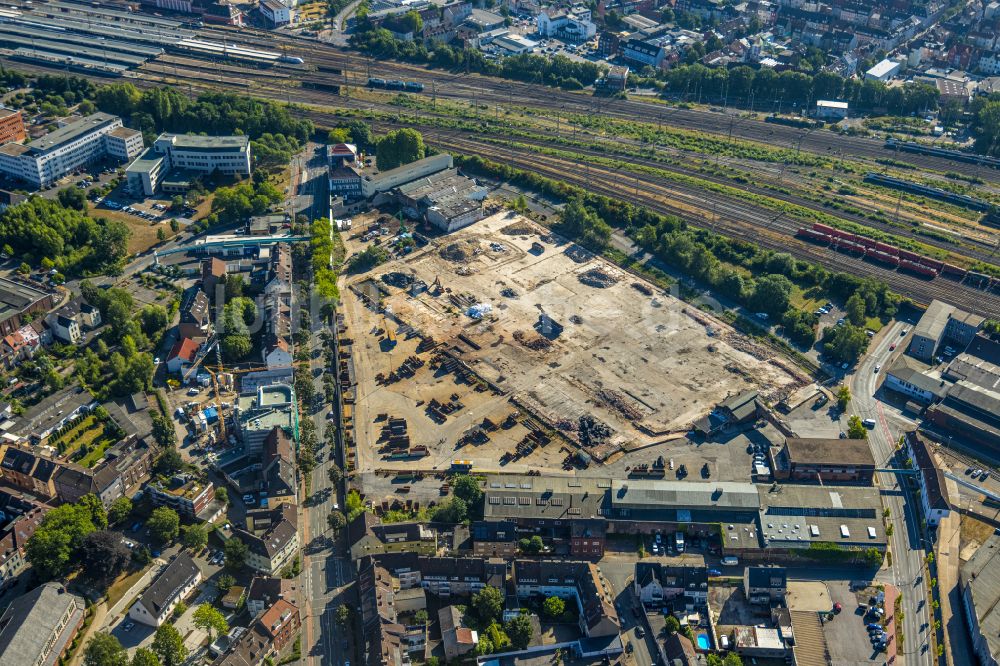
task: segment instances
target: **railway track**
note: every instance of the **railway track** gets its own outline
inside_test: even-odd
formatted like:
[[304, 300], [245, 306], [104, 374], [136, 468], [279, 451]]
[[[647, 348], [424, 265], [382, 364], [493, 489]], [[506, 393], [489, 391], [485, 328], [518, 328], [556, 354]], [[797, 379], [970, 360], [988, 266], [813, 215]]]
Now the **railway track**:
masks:
[[708, 228], [728, 236], [749, 241], [776, 251], [788, 252], [796, 257], [826, 266], [829, 270], [873, 277], [886, 282], [894, 291], [925, 305], [934, 299], [942, 299], [986, 316], [1000, 314], [1000, 296], [942, 279], [928, 281], [802, 242], [788, 235], [789, 228], [777, 218], [764, 217], [759, 210], [739, 202], [729, 202], [715, 206], [713, 216], [708, 219], [694, 211], [706, 211], [706, 199], [675, 199], [675, 192], [649, 182], [622, 182], [616, 178], [617, 172], [594, 166], [583, 173], [569, 161], [535, 155], [528, 156], [503, 146], [485, 146], [464, 137], [441, 135], [429, 139], [442, 148], [465, 153], [476, 153], [499, 162], [569, 182], [591, 191], [648, 207], [660, 213], [675, 215], [695, 226]]
[[769, 123], [754, 119], [692, 109], [684, 109], [635, 100], [615, 100], [591, 97], [586, 94], [474, 74], [455, 73], [402, 62], [380, 62], [312, 39], [278, 33], [264, 33], [220, 26], [203, 29], [202, 33], [217, 39], [238, 37], [242, 41], [269, 49], [285, 48], [289, 54], [298, 55], [310, 63], [356, 74], [355, 83], [363, 85], [369, 75], [413, 80], [423, 83], [440, 98], [510, 105], [522, 104], [565, 113], [580, 113], [661, 124], [672, 127], [724, 135], [824, 155], [841, 155], [852, 158], [863, 157], [875, 160], [895, 159], [938, 172], [953, 171], [1000, 184], [1000, 171], [943, 158], [887, 150], [881, 140], [842, 135], [826, 130], [807, 130]]

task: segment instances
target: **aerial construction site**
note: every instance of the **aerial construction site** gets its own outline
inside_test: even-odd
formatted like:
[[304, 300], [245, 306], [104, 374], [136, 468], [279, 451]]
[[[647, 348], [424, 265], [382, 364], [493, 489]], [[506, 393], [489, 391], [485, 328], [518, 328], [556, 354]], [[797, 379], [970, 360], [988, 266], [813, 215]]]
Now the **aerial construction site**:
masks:
[[[473, 460], [477, 469], [529, 470], [600, 462], [646, 446], [683, 437], [696, 419], [710, 412], [717, 403], [740, 391], [755, 390], [768, 400], [778, 400], [808, 380], [784, 359], [712, 317], [522, 217], [504, 211], [347, 281], [344, 310], [352, 335], [358, 400], [354, 408], [358, 469], [448, 469], [457, 460]], [[364, 241], [348, 239], [349, 252], [363, 248]]]

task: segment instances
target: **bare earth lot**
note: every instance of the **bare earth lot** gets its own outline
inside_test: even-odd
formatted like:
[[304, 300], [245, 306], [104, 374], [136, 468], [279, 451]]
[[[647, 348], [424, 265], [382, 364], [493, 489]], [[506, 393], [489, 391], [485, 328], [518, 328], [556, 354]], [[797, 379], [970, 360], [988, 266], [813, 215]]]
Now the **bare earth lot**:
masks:
[[[348, 287], [374, 279], [382, 293], [365, 286], [387, 313], [364, 304], [353, 290], [344, 288], [345, 310], [353, 336], [359, 399], [356, 414], [360, 469], [383, 468], [445, 469], [456, 458], [475, 460], [477, 468], [501, 469], [501, 457], [536, 427], [577, 440], [579, 417], [588, 415], [609, 427], [609, 435], [585, 441], [596, 458], [675, 438], [725, 397], [747, 389], [758, 389], [766, 399], [776, 400], [802, 381], [786, 364], [716, 320], [581, 249], [512, 214], [500, 213], [360, 276], [350, 277]], [[431, 454], [420, 462], [388, 460], [373, 449], [383, 427], [377, 416], [405, 417], [411, 442], [428, 446]], [[557, 438], [505, 467], [510, 471], [559, 466], [571, 448]], [[488, 433], [488, 441], [456, 447], [458, 440], [486, 418], [497, 426], [516, 412], [516, 418]], [[376, 383], [376, 375], [389, 375], [412, 356], [423, 363], [413, 375], [388, 384]], [[380, 278], [394, 271], [429, 286], [425, 290], [386, 285]], [[442, 423], [434, 422], [426, 409], [432, 400], [459, 405]], [[487, 383], [457, 376], [449, 359], [460, 361]], [[467, 313], [474, 304], [486, 304], [492, 309], [478, 321]], [[416, 352], [422, 337], [432, 339], [437, 347]], [[347, 240], [349, 254], [365, 247], [357, 238]], [[386, 339], [385, 329], [395, 334], [396, 343]]]

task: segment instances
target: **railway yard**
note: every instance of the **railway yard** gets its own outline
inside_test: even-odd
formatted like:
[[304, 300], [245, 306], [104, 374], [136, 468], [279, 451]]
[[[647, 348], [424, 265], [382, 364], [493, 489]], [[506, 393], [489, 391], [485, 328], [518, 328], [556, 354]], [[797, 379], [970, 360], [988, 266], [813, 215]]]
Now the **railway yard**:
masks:
[[[219, 26], [187, 27], [180, 21], [78, 5], [68, 1], [36, 4], [33, 17], [52, 22], [86, 18], [87, 30], [116, 31], [104, 37], [139, 46], [128, 57], [146, 59], [138, 64], [116, 63], [116, 71], [139, 86], [174, 85], [191, 93], [219, 89], [296, 103], [295, 110], [323, 129], [357, 117], [369, 119], [377, 132], [406, 125], [423, 131], [427, 142], [442, 150], [491, 159], [680, 217], [691, 224], [752, 241], [835, 270], [877, 277], [901, 294], [923, 304], [937, 297], [986, 315], [1000, 311], [996, 232], [981, 211], [899, 189], [864, 175], [874, 173], [926, 187], [945, 185], [949, 193], [957, 187], [988, 206], [1000, 201], [1000, 175], [992, 164], [912, 152], [903, 144], [763, 122], [758, 118], [628, 100], [612, 100], [471, 74], [435, 71], [407, 63], [382, 62], [298, 36]], [[927, 263], [954, 266], [952, 271], [916, 269], [838, 244], [818, 243], [800, 232], [818, 222], [865, 238], [860, 244], [880, 242], [927, 258]], [[421, 94], [368, 89], [367, 82], [375, 76], [424, 86]], [[38, 27], [4, 16], [0, 36]], [[17, 63], [12, 66], [45, 72], [48, 62]], [[67, 26], [53, 23], [50, 32]]]
[[[454, 459], [498, 460], [507, 469], [558, 468], [567, 452], [581, 447], [591, 458], [604, 461], [619, 453], [685, 437], [692, 423], [735, 392], [751, 389], [776, 402], [809, 380], [767, 348], [758, 346], [719, 321], [521, 217], [500, 212], [470, 228], [436, 240], [370, 274], [349, 281], [345, 310], [348, 330], [352, 332], [358, 400], [353, 412], [357, 442], [380, 442], [377, 450], [358, 449], [358, 469], [448, 469]], [[349, 252], [368, 245], [359, 234], [347, 240]], [[380, 302], [387, 315], [373, 315], [372, 306]]]

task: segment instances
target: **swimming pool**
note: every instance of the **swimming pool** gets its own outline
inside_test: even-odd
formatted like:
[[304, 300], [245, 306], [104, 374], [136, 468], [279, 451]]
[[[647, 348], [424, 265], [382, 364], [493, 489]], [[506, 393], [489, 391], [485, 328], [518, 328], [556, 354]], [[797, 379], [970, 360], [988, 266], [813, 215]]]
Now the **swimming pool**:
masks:
[[698, 649], [705, 651], [711, 650], [711, 643], [707, 634], [705, 633], [699, 633], [696, 637], [696, 641]]

